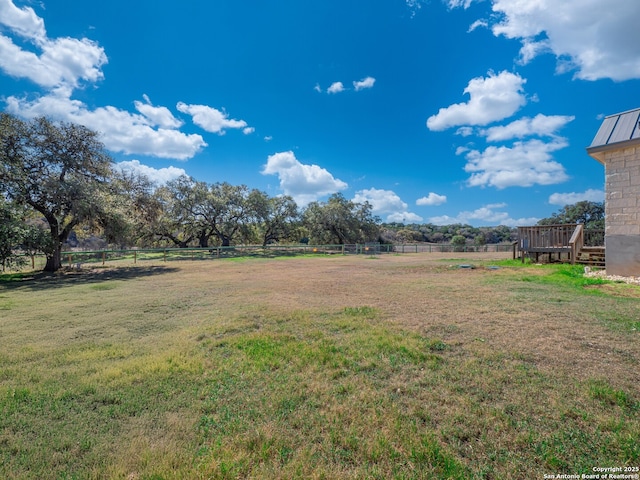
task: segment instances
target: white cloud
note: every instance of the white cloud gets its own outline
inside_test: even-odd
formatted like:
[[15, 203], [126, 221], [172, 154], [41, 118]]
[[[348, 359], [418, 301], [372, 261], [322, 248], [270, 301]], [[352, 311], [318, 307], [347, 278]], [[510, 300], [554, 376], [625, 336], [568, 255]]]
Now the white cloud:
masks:
[[18, 8], [9, 0], [0, 0], [0, 23], [6, 26], [24, 38], [30, 39], [37, 42], [43, 42], [46, 38], [46, 34], [43, 20], [35, 14], [34, 10], [30, 7]]
[[514, 219], [506, 212], [495, 210], [506, 207], [506, 204], [494, 204], [492, 205], [487, 205], [472, 211], [462, 211], [456, 217], [446, 216], [448, 215], [432, 217], [428, 219], [430, 223], [438, 225], [449, 225], [458, 223], [476, 225], [480, 223], [493, 226], [505, 225], [510, 227], [531, 225], [535, 225], [540, 219], [534, 217]]
[[557, 184], [566, 181], [568, 177], [562, 165], [552, 159], [551, 153], [568, 145], [565, 139], [557, 138], [547, 144], [537, 139], [521, 142], [517, 142], [511, 147], [503, 146], [499, 147], [491, 146], [481, 152], [473, 149], [464, 155], [467, 160], [465, 171], [470, 172], [471, 176], [468, 180], [469, 186], [492, 186], [500, 189], [513, 186], [528, 187], [536, 184], [545, 185]]
[[249, 135], [255, 132], [255, 128], [253, 127], [245, 127], [243, 130], [243, 134], [248, 135]]
[[[619, 81], [640, 77], [640, 2], [627, 0], [564, 0], [560, 2], [556, 0], [492, 0], [492, 8], [498, 20], [492, 27], [494, 35], [520, 40], [521, 44], [520, 59], [522, 63], [527, 63], [540, 54], [550, 52], [558, 59], [557, 68], [559, 72], [575, 70], [577, 78], [588, 80], [607, 78]], [[448, 0], [450, 8], [468, 6], [471, 0]]]
[[52, 40], [47, 40], [38, 47], [39, 53], [25, 50], [14, 44], [12, 40], [4, 35], [0, 35], [0, 68], [12, 77], [26, 78], [44, 88], [62, 88], [69, 92], [79, 86], [81, 80], [95, 82], [103, 78], [102, 66], [108, 62], [103, 49], [93, 42], [87, 39], [80, 39], [63, 38]]
[[191, 105], [179, 102], [176, 107], [180, 112], [191, 115], [194, 123], [206, 131], [223, 135], [226, 129], [245, 129], [247, 126], [247, 121], [241, 120], [229, 119], [227, 113], [205, 105]]
[[426, 4], [428, 0], [405, 0], [406, 4], [408, 8], [411, 13], [411, 18], [412, 18], [416, 15], [417, 11], [421, 9], [423, 3]]
[[518, 75], [505, 71], [498, 74], [489, 71], [487, 78], [480, 77], [472, 79], [463, 92], [471, 97], [467, 103], [458, 103], [445, 108], [441, 108], [437, 114], [430, 117], [427, 121], [427, 126], [430, 130], [439, 131], [455, 126], [470, 125], [485, 125], [511, 116], [527, 102], [523, 90], [523, 85], [527, 81]]
[[554, 136], [556, 132], [576, 118], [573, 116], [561, 116], [557, 115], [549, 116], [539, 114], [532, 118], [525, 117], [510, 123], [504, 126], [495, 126], [481, 131], [480, 134], [487, 137], [487, 141], [502, 141], [517, 138], [523, 138], [529, 136]]
[[423, 217], [411, 212], [397, 212], [387, 216], [386, 220], [387, 222], [402, 223], [406, 224], [411, 223], [419, 223], [423, 221]]
[[148, 118], [143, 115], [135, 114], [110, 106], [89, 110], [85, 104], [77, 100], [73, 100], [63, 95], [49, 94], [30, 101], [11, 96], [7, 100], [7, 112], [27, 118], [34, 118], [40, 116], [48, 116], [53, 118], [83, 125], [101, 134], [101, 139], [108, 150], [130, 154], [148, 155], [163, 158], [173, 158], [179, 160], [186, 160], [192, 157], [207, 145], [203, 138], [197, 134], [186, 134], [174, 129], [162, 128], [153, 128]]
[[488, 20], [480, 19], [472, 23], [468, 29], [467, 33], [468, 33], [472, 32], [478, 28], [488, 28], [489, 26]]
[[367, 202], [371, 204], [373, 213], [377, 215], [382, 215], [387, 214], [387, 221], [392, 222], [415, 222], [422, 221], [423, 218], [414, 213], [406, 211], [408, 206], [394, 191], [372, 188], [358, 191], [355, 195], [353, 201], [359, 203]]
[[319, 93], [322, 93], [322, 89], [319, 84], [317, 84], [314, 86], [314, 90]]
[[55, 88], [70, 91], [78, 87], [81, 81], [95, 82], [103, 78], [102, 66], [108, 61], [104, 49], [89, 39], [76, 39], [65, 37], [51, 39], [47, 37], [44, 22], [30, 7], [18, 8], [9, 0], [0, 0], [0, 25], [6, 27], [4, 33], [9, 32], [20, 37], [24, 40], [19, 47], [7, 34], [0, 34], [0, 68], [10, 76], [28, 79], [42, 87], [51, 89]]
[[604, 201], [605, 195], [604, 191], [595, 189], [589, 189], [584, 192], [556, 193], [550, 195], [548, 202], [553, 205], [557, 205], [562, 206], [575, 204], [581, 201], [602, 202]]
[[470, 136], [474, 134], [474, 128], [472, 127], [464, 126], [458, 128], [455, 133], [460, 136], [465, 137]]
[[341, 92], [345, 90], [343, 83], [338, 81], [331, 84], [331, 86], [327, 89], [327, 93], [332, 94], [340, 93]]
[[446, 203], [447, 199], [446, 195], [441, 195], [431, 192], [427, 196], [420, 198], [416, 201], [416, 205], [421, 206], [435, 206], [440, 205]]
[[369, 76], [359, 81], [354, 81], [353, 83], [355, 90], [355, 91], [359, 91], [363, 89], [368, 89], [373, 87], [376, 80], [375, 78]]
[[271, 142], [269, 141], [273, 140], [273, 136], [269, 135], [267, 136], [265, 136], [264, 139], [265, 142]]
[[380, 214], [406, 210], [408, 205], [393, 191], [380, 189], [371, 188], [358, 191], [355, 195], [353, 201], [359, 203], [369, 202], [372, 206], [374, 213], [378, 213]]
[[301, 163], [292, 151], [274, 153], [268, 157], [267, 162], [261, 173], [265, 175], [278, 175], [280, 182], [280, 187], [286, 195], [292, 196], [298, 205], [305, 206], [323, 196], [341, 191], [349, 187], [346, 183], [333, 177], [333, 175], [325, 169], [317, 165], [310, 165]]
[[183, 125], [183, 122], [174, 117], [174, 116], [167, 107], [159, 107], [153, 106], [148, 96], [144, 95], [143, 96], [146, 102], [134, 101], [135, 108], [150, 121], [150, 124], [159, 126], [165, 128], [178, 128]]
[[461, 7], [465, 9], [469, 8], [469, 7], [474, 0], [446, 0], [445, 2], [450, 9], [457, 8]]
[[125, 161], [116, 163], [115, 166], [122, 171], [129, 171], [142, 174], [158, 185], [164, 184], [183, 175], [187, 175], [185, 169], [177, 168], [172, 166], [164, 168], [156, 169], [147, 165], [141, 164], [139, 160], [132, 160], [130, 161]]

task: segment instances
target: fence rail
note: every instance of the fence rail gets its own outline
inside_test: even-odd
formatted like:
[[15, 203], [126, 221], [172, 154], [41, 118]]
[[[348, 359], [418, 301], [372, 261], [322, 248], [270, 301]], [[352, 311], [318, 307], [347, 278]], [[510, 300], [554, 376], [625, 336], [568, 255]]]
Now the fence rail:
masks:
[[[198, 248], [172, 248], [82, 251], [66, 251], [62, 253], [62, 261], [65, 266], [79, 268], [85, 264], [100, 265], [116, 262], [130, 264], [184, 260], [197, 260], [227, 258], [292, 256], [299, 255], [331, 255], [336, 254], [347, 255], [351, 254], [364, 255], [420, 253], [437, 253], [496, 252], [509, 252], [513, 249], [511, 244], [491, 244], [479, 246], [461, 246], [449, 244], [369, 244], [325, 245], [309, 245], [303, 244], [258, 246], [254, 245], [242, 246]], [[28, 256], [32, 269], [43, 268], [45, 263], [44, 255]]]

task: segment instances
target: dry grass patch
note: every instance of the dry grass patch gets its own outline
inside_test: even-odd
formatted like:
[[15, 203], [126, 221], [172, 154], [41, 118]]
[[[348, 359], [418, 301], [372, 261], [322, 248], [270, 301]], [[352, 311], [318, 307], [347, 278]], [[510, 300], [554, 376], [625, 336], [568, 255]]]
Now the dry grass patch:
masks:
[[0, 283], [0, 475], [4, 478], [483, 478], [540, 478], [546, 473], [589, 473], [594, 465], [640, 465], [640, 350], [637, 325], [638, 297], [617, 293], [632, 286], [613, 284], [595, 291], [572, 268], [524, 266], [490, 255], [413, 254], [375, 257], [335, 257], [174, 262], [156, 266], [94, 271]]

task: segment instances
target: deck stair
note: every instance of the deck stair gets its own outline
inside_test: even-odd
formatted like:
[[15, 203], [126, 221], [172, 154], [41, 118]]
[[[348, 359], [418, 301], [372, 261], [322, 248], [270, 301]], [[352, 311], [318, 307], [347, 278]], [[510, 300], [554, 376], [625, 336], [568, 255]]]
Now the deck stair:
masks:
[[593, 266], [604, 267], [605, 265], [605, 246], [583, 246], [582, 248], [576, 257], [575, 262], [576, 263]]

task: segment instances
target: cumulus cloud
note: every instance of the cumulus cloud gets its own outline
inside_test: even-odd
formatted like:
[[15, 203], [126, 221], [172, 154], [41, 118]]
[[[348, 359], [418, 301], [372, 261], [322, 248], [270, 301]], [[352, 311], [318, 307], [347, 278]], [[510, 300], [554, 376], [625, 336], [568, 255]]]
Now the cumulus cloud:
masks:
[[134, 105], [137, 111], [144, 115], [149, 120], [151, 125], [156, 125], [165, 128], [178, 128], [182, 126], [183, 122], [174, 117], [168, 108], [162, 106], [158, 107], [152, 105], [151, 101], [147, 95], [142, 95], [146, 103], [135, 101]]
[[556, 193], [550, 195], [548, 202], [553, 205], [557, 205], [562, 206], [575, 204], [581, 201], [603, 202], [605, 198], [605, 194], [604, 191], [596, 189], [589, 189], [584, 192]]
[[34, 118], [40, 116], [48, 116], [53, 118], [83, 125], [101, 134], [101, 138], [107, 149], [116, 152], [154, 156], [161, 158], [173, 158], [179, 160], [186, 160], [192, 157], [207, 145], [202, 136], [195, 134], [186, 134], [174, 129], [166, 128], [154, 128], [154, 122], [144, 115], [131, 113], [111, 106], [101, 107], [91, 110], [82, 102], [73, 100], [66, 96], [54, 94], [39, 97], [31, 101], [14, 97], [7, 98], [7, 112], [27, 118]]
[[566, 181], [568, 177], [562, 165], [553, 160], [551, 153], [560, 149], [564, 148], [568, 145], [565, 139], [557, 138], [548, 143], [536, 139], [515, 143], [512, 147], [502, 146], [490, 146], [483, 151], [473, 150], [468, 151], [465, 156], [467, 163], [464, 170], [472, 174], [467, 183], [471, 186], [492, 186], [500, 189], [513, 186], [527, 187], [535, 185], [548, 185], [560, 183]]
[[338, 81], [331, 84], [331, 86], [327, 89], [327, 93], [332, 94], [334, 94], [342, 92], [345, 90], [344, 86], [342, 82]]
[[261, 173], [265, 175], [277, 175], [280, 180], [280, 187], [286, 195], [290, 195], [299, 206], [305, 206], [323, 196], [338, 192], [346, 189], [348, 185], [341, 180], [334, 178], [330, 172], [318, 165], [301, 163], [292, 151], [274, 153], [268, 157], [267, 162]]
[[355, 91], [359, 91], [363, 89], [368, 89], [373, 87], [376, 80], [374, 77], [369, 76], [359, 81], [354, 81], [353, 83], [355, 90]]
[[206, 131], [220, 135], [224, 135], [226, 129], [245, 129], [247, 126], [247, 121], [241, 120], [229, 119], [227, 113], [205, 105], [187, 104], [179, 102], [176, 107], [181, 113], [189, 114], [192, 118], [194, 123]]
[[408, 205], [393, 191], [373, 188], [357, 191], [354, 197], [354, 202], [361, 203], [367, 202], [371, 204], [373, 209], [374, 213], [387, 213], [400, 210], [403, 211], [407, 209]]
[[35, 14], [34, 10], [30, 7], [17, 8], [10, 0], [0, 0], [0, 23], [8, 27], [22, 37], [39, 43], [46, 41], [46, 34], [43, 20]]
[[506, 204], [492, 204], [484, 206], [472, 211], [463, 211], [454, 217], [445, 215], [432, 217], [428, 219], [430, 223], [438, 225], [449, 225], [458, 223], [463, 224], [475, 224], [482, 223], [492, 226], [498, 226], [502, 225], [511, 227], [531, 225], [535, 225], [540, 219], [534, 217], [514, 219], [506, 212], [498, 210], [506, 207]]
[[458, 128], [455, 133], [463, 137], [467, 137], [470, 136], [474, 134], [474, 128], [472, 127], [464, 126], [459, 128]]
[[433, 192], [430, 192], [427, 196], [420, 198], [416, 201], [416, 205], [421, 206], [435, 206], [440, 205], [446, 203], [447, 199], [446, 195], [440, 195]]
[[178, 168], [172, 166], [158, 169], [143, 164], [138, 160], [133, 160], [115, 163], [115, 167], [122, 171], [129, 171], [145, 175], [148, 178], [157, 185], [161, 185], [187, 174], [184, 169]]
[[386, 221], [388, 222], [409, 224], [410, 223], [419, 223], [423, 221], [423, 217], [411, 212], [396, 212], [387, 216]]
[[433, 131], [441, 131], [454, 126], [485, 125], [508, 118], [526, 104], [523, 86], [527, 81], [516, 74], [507, 71], [503, 71], [498, 74], [489, 72], [487, 77], [480, 77], [472, 79], [464, 90], [463, 94], [469, 94], [470, 98], [467, 103], [460, 103], [439, 109], [438, 113], [428, 118], [427, 127]]
[[30, 7], [18, 8], [9, 0], [0, 0], [0, 23], [8, 31], [24, 39], [18, 46], [9, 35], [0, 34], [0, 68], [10, 76], [28, 79], [41, 87], [52, 89], [61, 89], [69, 93], [83, 82], [95, 82], [103, 78], [102, 66], [108, 62], [104, 49], [95, 42], [85, 38], [77, 39], [66, 37], [51, 39], [47, 37], [44, 22]]
[[372, 188], [358, 191], [355, 195], [353, 201], [359, 203], [367, 202], [371, 204], [373, 213], [377, 215], [387, 215], [386, 220], [390, 222], [401, 222], [401, 223], [422, 221], [422, 217], [414, 213], [407, 211], [408, 205], [394, 192], [390, 190]]
[[[524, 65], [543, 53], [550, 53], [556, 56], [558, 73], [573, 70], [577, 78], [588, 80], [608, 78], [618, 81], [640, 78], [640, 31], [637, 27], [640, 17], [640, 2], [625, 0], [564, 0], [560, 2], [553, 0], [535, 0], [524, 2], [520, 0], [492, 0], [493, 20], [492, 30], [495, 36], [503, 36], [521, 41], [520, 60]], [[447, 0], [449, 8], [468, 8], [473, 0]]]
[[530, 136], [555, 136], [557, 131], [564, 127], [568, 123], [574, 120], [575, 116], [564, 116], [556, 115], [548, 116], [543, 114], [539, 114], [532, 118], [526, 116], [503, 126], [495, 126], [481, 131], [480, 134], [487, 137], [487, 140], [492, 142], [503, 141], [518, 138], [522, 138]]

